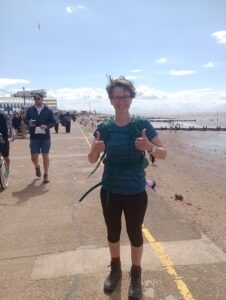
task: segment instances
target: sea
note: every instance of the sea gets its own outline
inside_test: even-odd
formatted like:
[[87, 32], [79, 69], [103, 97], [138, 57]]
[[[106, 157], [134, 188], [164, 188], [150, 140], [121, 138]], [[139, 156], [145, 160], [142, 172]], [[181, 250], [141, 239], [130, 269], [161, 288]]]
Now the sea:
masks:
[[[157, 117], [158, 119], [151, 118], [151, 122], [156, 129], [162, 127], [160, 126], [170, 128], [170, 126], [175, 125], [185, 128], [193, 127], [196, 128], [201, 128], [205, 127], [210, 128], [218, 128], [216, 127], [226, 128], [226, 113], [222, 113], [216, 112], [216, 113], [182, 114], [167, 115]], [[226, 163], [226, 131], [187, 131], [187, 136], [192, 135], [192, 139], [187, 138], [190, 146], [194, 146], [203, 151], [215, 155], [219, 158], [223, 159], [224, 163]], [[161, 118], [163, 120], [169, 119], [173, 120], [170, 122], [160, 122]]]
[[[174, 129], [175, 126], [183, 128], [187, 128], [191, 127], [198, 128], [218, 128], [216, 127], [226, 128], [226, 112], [221, 112], [217, 111], [216, 113], [184, 113], [166, 114], [142, 115], [148, 119], [151, 123], [157, 130], [161, 128]], [[188, 137], [187, 141], [189, 145], [197, 147], [202, 151], [210, 153], [219, 157], [223, 159], [226, 164], [226, 131], [193, 131], [178, 131], [178, 134], [183, 133], [184, 138]], [[188, 138], [192, 134], [192, 139]]]
[[220, 126], [222, 128], [226, 128], [226, 113], [222, 113], [216, 112], [215, 114], [213, 113], [193, 114], [195, 113], [189, 114], [179, 114], [161, 115], [152, 117], [148, 117], [155, 128], [166, 127], [168, 128], [177, 126], [178, 127], [187, 128], [191, 127], [198, 128], [208, 127], [209, 128], [215, 128]]

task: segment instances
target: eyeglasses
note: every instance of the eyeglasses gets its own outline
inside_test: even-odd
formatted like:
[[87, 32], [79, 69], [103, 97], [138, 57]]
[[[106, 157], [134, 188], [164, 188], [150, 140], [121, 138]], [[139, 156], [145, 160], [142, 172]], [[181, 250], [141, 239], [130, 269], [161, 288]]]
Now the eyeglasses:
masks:
[[112, 99], [117, 101], [124, 100], [122, 101], [127, 101], [132, 97], [129, 95], [126, 95], [122, 96], [116, 96], [112, 97]]

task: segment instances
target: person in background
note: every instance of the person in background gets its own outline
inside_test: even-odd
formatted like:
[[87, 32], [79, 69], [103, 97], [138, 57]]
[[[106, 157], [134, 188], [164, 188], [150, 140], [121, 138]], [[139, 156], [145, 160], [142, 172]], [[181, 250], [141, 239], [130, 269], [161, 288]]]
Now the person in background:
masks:
[[74, 123], [76, 120], [76, 116], [74, 111], [72, 114], [71, 112], [71, 117]]
[[17, 112], [16, 111], [13, 115], [12, 121], [12, 125], [15, 131], [15, 135], [17, 136], [19, 131], [21, 127], [21, 117], [19, 113]]
[[54, 116], [56, 123], [54, 127], [55, 129], [55, 133], [58, 133], [59, 129], [60, 117], [59, 112], [56, 111], [54, 114]]
[[31, 159], [35, 167], [35, 172], [37, 177], [41, 177], [41, 170], [39, 162], [39, 154], [42, 153], [43, 161], [43, 167], [44, 169], [43, 182], [48, 184], [49, 180], [48, 174], [49, 168], [49, 152], [51, 144], [50, 135], [50, 129], [56, 124], [53, 113], [47, 106], [43, 104], [43, 94], [35, 93], [34, 98], [35, 103], [33, 106], [29, 107], [26, 113], [25, 121], [28, 125], [29, 123], [30, 143]]
[[71, 117], [69, 112], [67, 112], [65, 116], [66, 123], [65, 124], [65, 129], [66, 131], [64, 132], [69, 133], [70, 133], [71, 125]]
[[10, 148], [8, 138], [8, 132], [7, 121], [6, 117], [4, 113], [0, 112], [0, 132], [2, 136], [4, 142], [1, 146], [2, 155], [7, 165], [9, 171], [10, 162], [9, 151], [10, 153]]
[[136, 91], [132, 82], [122, 76], [116, 79], [109, 78], [109, 82], [106, 88], [110, 102], [115, 111], [115, 116], [110, 131], [111, 133], [107, 140], [102, 139], [102, 135], [104, 128], [104, 122], [98, 125], [97, 129], [94, 134], [95, 138], [90, 151], [88, 157], [90, 163], [96, 163], [101, 153], [105, 151], [106, 155], [104, 162], [104, 170], [102, 178], [102, 187], [100, 193], [101, 202], [107, 230], [108, 245], [110, 250], [111, 262], [110, 261], [111, 270], [109, 275], [104, 282], [104, 291], [110, 293], [114, 291], [122, 274], [120, 258], [120, 245], [121, 219], [122, 213], [124, 213], [127, 230], [131, 246], [131, 265], [129, 291], [129, 299], [139, 299], [142, 297], [141, 274], [141, 263], [143, 247], [142, 225], [144, 218], [148, 200], [146, 190], [146, 180], [144, 168], [142, 162], [145, 157], [145, 150], [149, 155], [153, 155], [158, 159], [165, 159], [167, 153], [154, 128], [146, 119], [141, 119], [138, 123], [140, 130], [140, 135], [134, 140], [131, 135], [131, 131], [134, 127], [132, 118], [129, 111], [133, 99], [136, 95]]
[[26, 118], [25, 114], [25, 111], [23, 110], [20, 111], [21, 121], [21, 130], [23, 138], [26, 138], [27, 124], [25, 122], [25, 116]]

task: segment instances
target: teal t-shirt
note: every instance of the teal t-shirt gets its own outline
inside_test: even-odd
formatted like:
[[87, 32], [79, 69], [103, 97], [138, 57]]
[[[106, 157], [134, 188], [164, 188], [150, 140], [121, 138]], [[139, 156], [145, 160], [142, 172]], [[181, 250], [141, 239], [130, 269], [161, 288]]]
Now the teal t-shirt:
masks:
[[[132, 161], [136, 161], [143, 157], [143, 152], [135, 148], [134, 137], [131, 133], [131, 122], [123, 127], [118, 126], [114, 123], [112, 123], [111, 128], [111, 132], [105, 144], [106, 152], [106, 157], [111, 163], [105, 165], [103, 174], [102, 178], [103, 182], [102, 187], [107, 190], [113, 193], [128, 195], [139, 193], [145, 190], [146, 183], [145, 172], [144, 170], [140, 170], [128, 168], [125, 167]], [[139, 125], [140, 137], [141, 135], [142, 129], [146, 128], [147, 137], [151, 140], [158, 135], [153, 126], [145, 119], [139, 119]], [[98, 131], [101, 133], [103, 127], [102, 123], [98, 125], [97, 129], [94, 134], [95, 137], [96, 131]], [[108, 177], [110, 173], [110, 180], [103, 181]]]

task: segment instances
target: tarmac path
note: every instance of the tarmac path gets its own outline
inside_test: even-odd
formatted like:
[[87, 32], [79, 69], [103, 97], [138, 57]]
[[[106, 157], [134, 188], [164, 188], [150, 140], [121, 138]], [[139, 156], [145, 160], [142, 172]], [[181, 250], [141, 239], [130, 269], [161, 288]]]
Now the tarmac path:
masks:
[[[122, 300], [127, 299], [130, 263], [130, 248], [124, 225], [121, 237], [123, 277], [121, 283], [113, 294], [109, 296], [103, 293], [103, 283], [108, 272], [109, 256], [106, 239], [106, 232], [99, 199], [99, 189], [95, 190], [85, 198], [83, 202], [79, 204], [78, 199], [87, 189], [98, 182], [101, 178], [102, 166], [91, 178], [86, 177], [94, 167], [87, 162], [87, 155], [92, 137], [88, 130], [77, 123], [73, 123], [71, 134], [65, 134], [61, 126], [59, 134], [52, 133], [52, 146], [50, 154], [50, 183], [45, 185], [41, 179], [35, 177], [34, 168], [30, 160], [29, 145], [29, 139], [16, 139], [11, 145], [11, 171], [9, 187], [0, 194], [0, 300], [46, 300], [109, 299]], [[157, 193], [149, 190], [149, 204], [144, 223], [143, 232], [145, 237], [144, 252], [142, 267], [143, 299], [172, 300], [199, 300], [226, 299], [226, 254], [219, 249], [215, 244], [172, 209]], [[151, 166], [147, 172], [151, 178]]]

